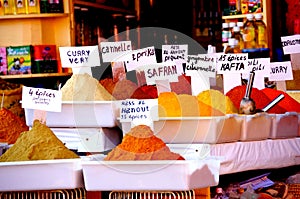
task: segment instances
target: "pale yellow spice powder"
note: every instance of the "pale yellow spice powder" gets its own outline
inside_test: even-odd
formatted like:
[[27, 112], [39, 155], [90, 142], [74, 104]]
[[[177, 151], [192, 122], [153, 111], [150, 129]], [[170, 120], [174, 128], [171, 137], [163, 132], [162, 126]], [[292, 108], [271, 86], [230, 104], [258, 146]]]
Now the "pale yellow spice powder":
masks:
[[62, 100], [65, 101], [109, 101], [114, 100], [114, 97], [100, 84], [98, 80], [88, 74], [84, 73], [86, 74], [73, 74], [70, 79], [68, 79], [64, 86], [63, 86], [61, 90], [62, 92]]

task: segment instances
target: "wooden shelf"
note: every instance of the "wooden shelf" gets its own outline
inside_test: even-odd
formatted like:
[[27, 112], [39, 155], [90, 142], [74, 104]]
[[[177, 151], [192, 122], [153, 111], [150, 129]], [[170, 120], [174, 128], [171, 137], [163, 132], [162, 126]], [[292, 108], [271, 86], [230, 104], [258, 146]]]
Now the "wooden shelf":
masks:
[[74, 0], [73, 3], [74, 5], [81, 6], [91, 7], [93, 8], [105, 10], [110, 11], [112, 11], [120, 13], [129, 14], [135, 14], [135, 11], [125, 9], [121, 8], [114, 7], [108, 6], [98, 3], [89, 2], [77, 0]]
[[38, 74], [28, 74], [12, 75], [4, 75], [0, 76], [0, 78], [5, 79], [13, 79], [30, 78], [36, 78], [53, 77], [61, 77], [70, 76], [73, 74], [71, 73], [40, 73]]
[[0, 16], [0, 20], [3, 20], [8, 19], [6, 20], [15, 19], [24, 19], [41, 18], [47, 18], [64, 17], [68, 17], [69, 14], [67, 13], [42, 13], [40, 14], [28, 14], [12, 15], [8, 15]]
[[231, 19], [241, 19], [246, 18], [247, 14], [241, 14], [239, 15], [234, 15], [222, 16], [222, 19], [226, 20]]

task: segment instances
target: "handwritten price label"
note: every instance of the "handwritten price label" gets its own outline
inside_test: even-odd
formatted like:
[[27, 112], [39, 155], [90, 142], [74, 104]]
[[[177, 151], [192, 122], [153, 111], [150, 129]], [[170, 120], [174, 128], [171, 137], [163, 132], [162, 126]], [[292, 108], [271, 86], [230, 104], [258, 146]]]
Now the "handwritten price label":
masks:
[[245, 73], [249, 72], [248, 61], [248, 54], [244, 53], [239, 53], [235, 54], [217, 54], [217, 72], [218, 74], [235, 73]]
[[144, 123], [147, 123], [150, 121], [157, 121], [158, 119], [158, 103], [157, 99], [137, 100], [139, 99], [130, 99], [126, 100], [122, 100], [121, 102], [120, 109], [120, 121], [123, 122], [135, 122], [139, 121], [139, 123], [143, 123], [145, 121]]
[[61, 112], [62, 96], [62, 92], [57, 90], [46, 89], [29, 87], [23, 86], [22, 95], [22, 108], [34, 109], [47, 111], [56, 112]]

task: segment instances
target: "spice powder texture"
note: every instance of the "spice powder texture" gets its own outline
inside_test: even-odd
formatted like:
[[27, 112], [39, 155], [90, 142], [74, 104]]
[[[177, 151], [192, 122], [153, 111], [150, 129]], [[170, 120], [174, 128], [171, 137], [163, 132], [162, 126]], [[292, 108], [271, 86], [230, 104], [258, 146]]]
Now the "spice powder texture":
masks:
[[67, 159], [80, 158], [77, 154], [67, 148], [64, 143], [59, 140], [51, 130], [50, 128], [36, 120], [35, 120], [31, 129], [32, 130], [22, 132], [13, 146], [6, 151], [5, 153], [0, 156], [0, 162], [24, 161], [37, 160], [44, 160], [63, 159]]
[[122, 142], [118, 145], [111, 151], [107, 155], [104, 160], [108, 161], [109, 160], [184, 160], [184, 158], [179, 154], [172, 152], [169, 148], [160, 138], [156, 137], [150, 127], [146, 125], [139, 125], [134, 127], [123, 137]]
[[113, 96], [99, 83], [99, 81], [88, 74], [84, 73], [86, 74], [73, 74], [70, 79], [68, 79], [64, 86], [63, 86], [61, 90], [62, 92], [62, 100], [65, 101], [107, 101], [114, 100]]
[[26, 125], [25, 121], [11, 111], [5, 108], [2, 108], [0, 111], [0, 142], [5, 142], [9, 144], [14, 144], [22, 132], [30, 130], [28, 129], [30, 128]]

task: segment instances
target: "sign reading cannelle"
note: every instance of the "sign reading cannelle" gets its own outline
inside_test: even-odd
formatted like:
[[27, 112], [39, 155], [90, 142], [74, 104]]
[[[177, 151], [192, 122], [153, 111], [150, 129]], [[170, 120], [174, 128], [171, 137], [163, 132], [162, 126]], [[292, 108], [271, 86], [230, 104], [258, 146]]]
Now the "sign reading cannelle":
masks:
[[132, 51], [132, 48], [131, 41], [119, 41], [117, 42], [101, 42], [100, 45], [100, 49], [102, 56], [102, 57], [103, 62], [112, 62], [123, 61], [127, 61], [126, 54], [127, 54]]

